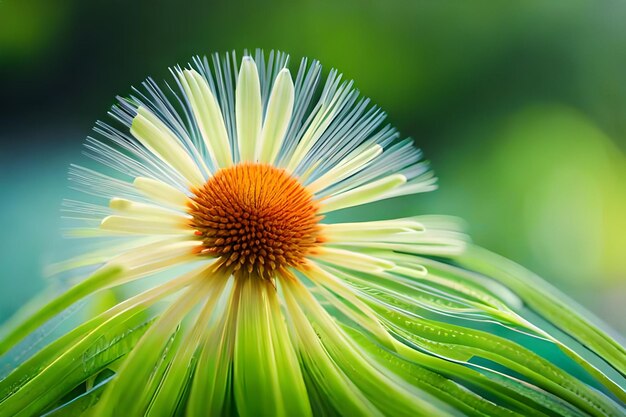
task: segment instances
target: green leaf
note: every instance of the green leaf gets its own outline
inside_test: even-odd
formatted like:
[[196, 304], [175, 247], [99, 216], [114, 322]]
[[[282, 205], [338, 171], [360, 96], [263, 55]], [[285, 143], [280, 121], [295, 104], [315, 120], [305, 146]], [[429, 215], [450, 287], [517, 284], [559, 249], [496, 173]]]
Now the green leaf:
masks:
[[[151, 416], [174, 415], [177, 409], [184, 409], [183, 399], [188, 393], [197, 361], [196, 355], [200, 346], [212, 332], [210, 323], [225, 284], [227, 279], [221, 278], [220, 285], [215, 286], [197, 315], [192, 315], [192, 320], [188, 320], [194, 323], [191, 329], [182, 337], [179, 345], [170, 349], [172, 356], [171, 360], [161, 360], [162, 364], [167, 365], [163, 371], [161, 378], [151, 377], [155, 384], [151, 402], [145, 415]], [[202, 358], [210, 363], [218, 359], [214, 357]], [[214, 378], [207, 381], [214, 382]], [[203, 406], [206, 407], [206, 401]]]
[[[119, 370], [119, 375], [112, 383], [97, 406], [97, 413], [102, 416], [123, 414], [136, 415], [143, 415], [152, 398], [155, 385], [159, 383], [163, 371], [161, 365], [171, 360], [172, 351], [168, 349], [178, 344], [178, 333], [181, 322], [185, 316], [200, 300], [205, 294], [204, 287], [207, 283], [203, 281], [196, 281], [195, 285], [190, 286], [160, 317], [141, 340]], [[142, 380], [142, 385], [136, 382]]]
[[[79, 384], [105, 367], [130, 351], [147, 329], [151, 322], [144, 322], [138, 325], [134, 321], [135, 316], [141, 313], [141, 308], [137, 307], [123, 312], [106, 321], [75, 343], [67, 350], [54, 359], [51, 364], [43, 369], [0, 403], [0, 417], [27, 416], [36, 414], [44, 410]], [[27, 378], [31, 375], [23, 375], [24, 370], [20, 367], [13, 372], [20, 379]]]
[[582, 307], [558, 292], [546, 282], [522, 267], [504, 258], [486, 250], [472, 245], [465, 254], [456, 260], [462, 265], [496, 279], [506, 285], [513, 290], [532, 308], [559, 327], [604, 358], [623, 375], [626, 375], [626, 349], [601, 329], [602, 325], [593, 323], [598, 321], [590, 313], [586, 313]]
[[395, 305], [396, 309], [388, 309], [370, 301], [370, 305], [390, 324], [394, 327], [395, 332], [407, 340], [434, 354], [456, 361], [467, 361], [475, 357], [482, 357], [504, 366], [522, 375], [534, 384], [567, 400], [585, 411], [597, 416], [620, 415], [620, 410], [608, 398], [590, 388], [585, 384], [544, 359], [516, 343], [489, 333], [444, 323], [439, 323], [402, 312], [405, 305]]
[[453, 381], [401, 357], [397, 354], [370, 340], [360, 332], [347, 326], [343, 326], [344, 330], [375, 360], [380, 362], [389, 370], [400, 376], [408, 382], [430, 393], [458, 409], [468, 416], [496, 415], [501, 416], [522, 416], [515, 412], [497, 405], [481, 397]]
[[[285, 286], [285, 295], [289, 291], [295, 296], [298, 303], [303, 306], [308, 314], [308, 321], [298, 321], [297, 331], [312, 325], [304, 323], [310, 321], [329, 355], [351, 381], [376, 408], [388, 415], [401, 416], [430, 415], [453, 415], [458, 414], [453, 408], [425, 392], [414, 387], [410, 387], [394, 375], [386, 373], [386, 370], [377, 367], [368, 360], [356, 345], [344, 334], [340, 328], [322, 308], [301, 283], [294, 281]], [[293, 314], [298, 313], [295, 309]]]
[[52, 318], [79, 300], [113, 282], [123, 274], [123, 268], [115, 266], [108, 266], [100, 269], [84, 280], [72, 287], [62, 294], [46, 302], [50, 298], [47, 294], [37, 298], [32, 301], [0, 328], [0, 355], [5, 353], [26, 336]]
[[43, 415], [42, 417], [78, 417], [85, 416], [85, 413], [97, 403], [103, 392], [114, 377], [114, 372], [101, 379], [94, 385], [78, 396], [67, 402], [55, 408], [51, 411]]

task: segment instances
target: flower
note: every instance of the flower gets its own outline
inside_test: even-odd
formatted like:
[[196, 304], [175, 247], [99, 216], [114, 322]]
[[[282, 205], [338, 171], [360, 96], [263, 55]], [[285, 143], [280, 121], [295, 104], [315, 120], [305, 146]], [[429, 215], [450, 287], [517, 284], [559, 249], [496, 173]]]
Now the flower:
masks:
[[[461, 267], [468, 243], [454, 220], [439, 215], [362, 221], [348, 209], [386, 199], [433, 190], [436, 179], [411, 139], [400, 140], [395, 129], [383, 124], [385, 116], [334, 70], [320, 89], [320, 63], [302, 60], [294, 82], [284, 53], [265, 55], [259, 51], [238, 61], [235, 54], [194, 60], [187, 68], [173, 68], [174, 82], [164, 90], [150, 79], [110, 110], [116, 126], [98, 122], [96, 138], [87, 138], [87, 154], [101, 165], [96, 169], [72, 165], [69, 176], [76, 189], [94, 197], [93, 201], [68, 200], [65, 204], [67, 215], [79, 223], [67, 233], [97, 247], [56, 266], [57, 272], [94, 269], [90, 275], [6, 332], [0, 352], [5, 352], [42, 323], [84, 297], [110, 288], [125, 287], [121, 299], [24, 360], [0, 383], [0, 416], [92, 412], [97, 416], [182, 415], [299, 416], [322, 415], [368, 416], [501, 415], [619, 415], [620, 407], [608, 395], [623, 395], [623, 389], [585, 360], [579, 352], [521, 313], [526, 290], [517, 280]], [[604, 388], [601, 392], [527, 348], [522, 338], [562, 349], [561, 358], [578, 364]], [[607, 339], [591, 345], [598, 355], [619, 355], [619, 346], [605, 335]], [[332, 220], [333, 212], [344, 210], [350, 222]], [[540, 296], [537, 309], [549, 312]]]

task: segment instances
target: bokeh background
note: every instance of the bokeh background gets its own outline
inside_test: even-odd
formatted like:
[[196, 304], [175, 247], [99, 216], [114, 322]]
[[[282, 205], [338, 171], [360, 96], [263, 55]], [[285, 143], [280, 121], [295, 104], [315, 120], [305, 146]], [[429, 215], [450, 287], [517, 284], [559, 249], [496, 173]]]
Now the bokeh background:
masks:
[[388, 112], [390, 121], [422, 147], [440, 179], [439, 191], [376, 205], [387, 216], [440, 213], [464, 217], [474, 241], [529, 267], [622, 332], [626, 333], [626, 26], [626, 1], [438, 1], [426, 0], [204, 1], [1, 0], [0, 11], [0, 322], [47, 284], [42, 270], [63, 243], [59, 236], [60, 200], [66, 192], [67, 164], [81, 159], [81, 144], [96, 119], [104, 117], [116, 94], [123, 95], [149, 75], [159, 80], [169, 77], [167, 66], [187, 62], [192, 55], [246, 48], [280, 49], [291, 53], [294, 60], [306, 55], [320, 60], [327, 71], [334, 66], [354, 80], [361, 91]]

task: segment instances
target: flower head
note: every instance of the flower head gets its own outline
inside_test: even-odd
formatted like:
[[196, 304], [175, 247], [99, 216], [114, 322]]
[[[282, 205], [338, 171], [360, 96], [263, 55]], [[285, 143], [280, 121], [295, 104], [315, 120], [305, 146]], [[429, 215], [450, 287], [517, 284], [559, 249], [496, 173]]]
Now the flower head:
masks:
[[284, 171], [267, 164], [251, 163], [241, 163], [234, 166], [219, 170], [201, 189], [195, 190], [189, 211], [193, 218], [189, 225], [202, 240], [202, 249], [200, 253], [219, 257], [219, 266], [238, 278], [246, 275], [272, 280], [290, 267], [304, 267], [306, 258], [321, 242], [318, 208], [312, 194], [299, 182]]
[[[383, 124], [385, 116], [334, 70], [320, 88], [321, 66], [303, 59], [294, 81], [285, 54], [254, 55], [194, 59], [187, 69], [173, 68], [174, 83], [164, 90], [150, 79], [111, 109], [114, 125], [97, 123], [97, 138], [88, 138], [87, 153], [101, 165], [96, 169], [74, 166], [69, 171], [75, 188], [94, 197], [93, 201], [68, 200], [64, 206], [78, 224], [67, 233], [99, 246], [56, 267], [58, 271], [92, 269], [96, 271], [9, 332], [0, 353], [63, 308], [88, 295], [112, 287], [126, 288], [121, 300], [27, 359], [1, 383], [12, 388], [0, 396], [0, 417], [20, 411], [26, 416], [57, 408], [58, 413], [94, 408], [96, 415], [239, 415], [244, 416], [371, 415], [514, 415], [537, 409], [558, 413], [569, 410], [561, 398], [586, 412], [614, 412], [618, 406], [585, 384], [519, 344], [489, 332], [485, 324], [561, 347], [574, 360], [580, 356], [517, 312], [523, 303], [515, 294], [491, 278], [432, 258], [449, 259], [463, 255], [467, 242], [452, 219], [433, 216], [340, 222], [331, 221], [328, 213], [435, 188], [435, 178], [410, 139], [400, 140], [395, 129]], [[45, 382], [63, 374], [64, 382], [52, 387]], [[81, 383], [82, 394], [63, 401]], [[471, 362], [480, 356], [491, 363]]]

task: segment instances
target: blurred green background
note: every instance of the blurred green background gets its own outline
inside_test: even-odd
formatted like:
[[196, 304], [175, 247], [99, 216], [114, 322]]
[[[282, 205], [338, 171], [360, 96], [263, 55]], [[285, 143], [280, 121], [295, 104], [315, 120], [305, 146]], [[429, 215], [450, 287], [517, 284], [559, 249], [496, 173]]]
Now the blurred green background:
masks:
[[46, 284], [41, 271], [62, 242], [59, 236], [59, 203], [66, 190], [67, 164], [80, 160], [81, 144], [96, 119], [104, 117], [116, 94], [126, 94], [149, 74], [159, 80], [169, 77], [167, 66], [187, 62], [192, 55], [246, 48], [280, 49], [291, 53], [294, 60], [306, 56], [319, 59], [327, 70], [334, 66], [355, 80], [361, 92], [383, 108], [403, 134], [414, 137], [431, 162], [440, 179], [440, 191], [376, 205], [386, 216], [439, 213], [464, 217], [473, 240], [530, 268], [626, 334], [626, 122], [626, 1], [516, 1], [338, 0], [257, 2], [253, 1], [91, 1], [3, 0], [0, 4], [0, 226], [4, 238], [0, 242], [0, 321], [10, 314]]

